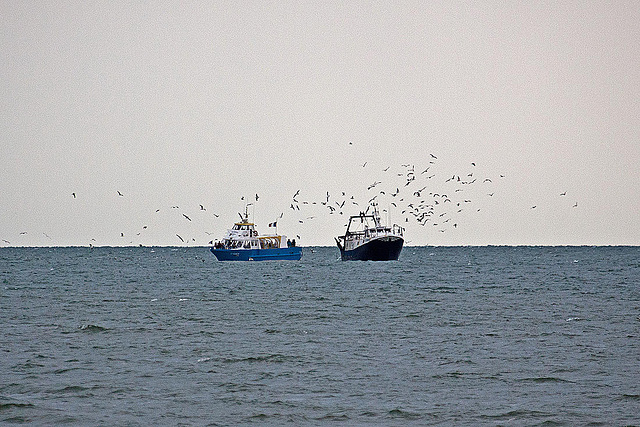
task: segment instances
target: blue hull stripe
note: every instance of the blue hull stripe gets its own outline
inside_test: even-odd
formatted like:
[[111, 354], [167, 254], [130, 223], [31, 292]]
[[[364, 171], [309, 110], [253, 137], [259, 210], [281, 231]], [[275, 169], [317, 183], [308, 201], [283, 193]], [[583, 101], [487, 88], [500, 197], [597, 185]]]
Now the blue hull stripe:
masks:
[[300, 260], [302, 256], [302, 247], [289, 247], [287, 248], [265, 249], [246, 249], [240, 250], [218, 249], [211, 248], [210, 250], [216, 257], [219, 261], [251, 261], [274, 260]]

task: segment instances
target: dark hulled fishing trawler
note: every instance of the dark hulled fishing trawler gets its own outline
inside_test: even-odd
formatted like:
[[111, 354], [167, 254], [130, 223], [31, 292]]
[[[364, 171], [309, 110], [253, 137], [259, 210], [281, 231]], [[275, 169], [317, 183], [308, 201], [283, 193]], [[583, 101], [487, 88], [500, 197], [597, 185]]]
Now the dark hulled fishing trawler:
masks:
[[342, 260], [382, 261], [397, 260], [403, 247], [404, 239], [403, 237], [404, 229], [396, 224], [390, 227], [382, 225], [376, 203], [373, 203], [373, 214], [367, 214], [368, 210], [357, 215], [350, 217], [345, 234], [336, 238], [336, 243], [340, 251]]

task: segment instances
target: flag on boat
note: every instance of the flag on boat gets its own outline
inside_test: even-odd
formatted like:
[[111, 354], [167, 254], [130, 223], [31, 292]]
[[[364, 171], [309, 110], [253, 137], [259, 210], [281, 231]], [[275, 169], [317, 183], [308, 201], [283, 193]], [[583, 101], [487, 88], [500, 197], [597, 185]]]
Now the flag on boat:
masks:
[[267, 225], [270, 227], [277, 227], [277, 220], [276, 222], [270, 223]]

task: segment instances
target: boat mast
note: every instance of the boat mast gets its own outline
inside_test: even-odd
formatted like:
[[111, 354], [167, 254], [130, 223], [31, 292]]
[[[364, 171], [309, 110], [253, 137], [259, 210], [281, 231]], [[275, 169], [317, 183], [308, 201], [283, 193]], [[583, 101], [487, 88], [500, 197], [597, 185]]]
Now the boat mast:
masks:
[[374, 223], [375, 227], [377, 228], [381, 226], [380, 223], [379, 213], [377, 205], [378, 204], [374, 201], [372, 204], [374, 209], [373, 211], [373, 215]]

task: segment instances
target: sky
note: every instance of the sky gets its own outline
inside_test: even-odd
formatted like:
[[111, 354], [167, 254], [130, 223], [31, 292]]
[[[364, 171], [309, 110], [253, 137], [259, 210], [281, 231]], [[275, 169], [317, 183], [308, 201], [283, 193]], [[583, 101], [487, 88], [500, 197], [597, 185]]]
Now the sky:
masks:
[[334, 237], [344, 233], [348, 216], [364, 211], [374, 195], [384, 219], [404, 226], [406, 245], [640, 245], [640, 9], [637, 2], [536, 1], [398, 1], [215, 1], [0, 1], [0, 246], [202, 245], [222, 237], [247, 207], [260, 233], [272, 232], [267, 223], [278, 221], [278, 232], [296, 238], [301, 246], [334, 245]]

